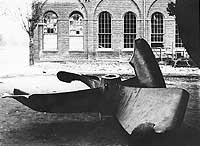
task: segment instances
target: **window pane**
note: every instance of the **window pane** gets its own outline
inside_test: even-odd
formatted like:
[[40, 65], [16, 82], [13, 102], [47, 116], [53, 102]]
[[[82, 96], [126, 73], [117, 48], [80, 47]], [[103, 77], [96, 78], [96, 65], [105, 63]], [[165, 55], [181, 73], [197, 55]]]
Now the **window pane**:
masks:
[[102, 12], [101, 14], [100, 12], [99, 19], [99, 39], [98, 37], [99, 43], [99, 48], [111, 48], [111, 17], [109, 13], [107, 12]]
[[47, 25], [45, 25], [43, 30], [45, 32], [43, 33], [48, 33], [52, 34], [53, 33], [57, 33], [57, 15], [55, 13], [51, 12], [48, 12], [44, 14], [43, 22]]
[[175, 47], [183, 47], [183, 43], [181, 38], [180, 37], [178, 27], [176, 23], [176, 27], [175, 30], [176, 28], [175, 41]]
[[77, 12], [76, 12], [70, 16], [69, 21], [70, 22], [69, 25], [69, 34], [72, 35], [76, 35], [80, 36], [78, 35], [83, 35], [83, 17]]
[[151, 41], [153, 46], [151, 47], [156, 46], [163, 46], [161, 45], [163, 42], [163, 15], [161, 13], [157, 12], [153, 14], [151, 18]]
[[124, 48], [133, 48], [134, 46], [134, 42], [136, 35], [136, 18], [133, 12], [127, 12], [124, 17]]

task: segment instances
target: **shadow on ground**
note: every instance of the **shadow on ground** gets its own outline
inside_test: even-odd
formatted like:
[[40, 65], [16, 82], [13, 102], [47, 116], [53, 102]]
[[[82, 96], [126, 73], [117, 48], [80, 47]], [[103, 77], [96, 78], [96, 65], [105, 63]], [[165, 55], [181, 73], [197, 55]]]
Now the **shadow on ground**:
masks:
[[22, 145], [31, 143], [39, 146], [42, 145], [53, 145], [51, 146], [63, 145], [61, 144], [72, 146], [72, 145], [77, 146], [87, 145], [88, 146], [98, 146], [105, 145], [114, 146], [118, 145], [121, 146], [126, 145], [127, 141], [126, 135], [122, 130], [121, 132], [121, 128], [112, 117], [108, 119], [100, 121], [72, 121], [45, 123], [32, 123], [26, 124], [20, 128], [14, 129], [10, 129], [9, 131], [3, 132], [3, 139], [2, 144], [6, 146], [14, 144]]
[[177, 129], [176, 131], [164, 134], [155, 134], [147, 135], [144, 137], [140, 139], [140, 138], [131, 137], [131, 140], [129, 140], [129, 146], [199, 146], [200, 142], [200, 131], [196, 129], [189, 127], [183, 124], [180, 129]]

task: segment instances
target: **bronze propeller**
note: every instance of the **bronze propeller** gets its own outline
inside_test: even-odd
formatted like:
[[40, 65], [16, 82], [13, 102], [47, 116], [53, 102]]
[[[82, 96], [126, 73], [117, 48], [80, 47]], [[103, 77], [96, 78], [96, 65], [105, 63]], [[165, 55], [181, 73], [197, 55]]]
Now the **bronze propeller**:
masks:
[[143, 124], [150, 123], [150, 124], [155, 132], [160, 133], [171, 130], [178, 127], [182, 122], [188, 101], [189, 95], [184, 89], [173, 89], [167, 88], [158, 64], [148, 43], [143, 39], [139, 39], [135, 41], [134, 54], [129, 63], [133, 66], [136, 76], [127, 80], [122, 81], [119, 75], [105, 75], [100, 79], [95, 76], [77, 74], [61, 71], [57, 73], [57, 78], [61, 81], [69, 83], [75, 80], [78, 80], [86, 84], [90, 89], [71, 92], [40, 94], [29, 94], [18, 89], [14, 89], [14, 95], [9, 95], [4, 97], [10, 97], [15, 99], [34, 110], [42, 112], [59, 113], [97, 112], [108, 114], [113, 114], [122, 126], [129, 134]]

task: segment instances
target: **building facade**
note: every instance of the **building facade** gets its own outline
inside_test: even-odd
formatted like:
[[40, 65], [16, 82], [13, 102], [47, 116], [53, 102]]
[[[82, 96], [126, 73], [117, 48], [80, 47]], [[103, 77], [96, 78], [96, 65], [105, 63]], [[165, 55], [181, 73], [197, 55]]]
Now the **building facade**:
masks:
[[48, 0], [43, 9], [43, 16], [35, 32], [34, 40], [35, 56], [34, 55], [36, 61], [65, 61], [73, 59], [122, 59], [126, 60], [129, 59], [133, 52], [134, 48], [134, 40], [137, 38], [142, 38], [146, 39], [152, 48], [156, 57], [159, 58], [164, 58], [168, 57], [171, 58], [175, 57], [186, 56], [181, 40], [179, 36], [177, 27], [176, 26], [175, 17], [168, 15], [167, 9], [168, 0]]

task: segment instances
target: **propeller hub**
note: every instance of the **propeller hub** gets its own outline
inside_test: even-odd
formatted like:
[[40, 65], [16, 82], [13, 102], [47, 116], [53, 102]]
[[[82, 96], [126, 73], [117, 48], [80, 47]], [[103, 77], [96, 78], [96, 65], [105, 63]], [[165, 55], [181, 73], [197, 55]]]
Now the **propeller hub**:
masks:
[[101, 87], [105, 88], [104, 89], [104, 90], [108, 90], [113, 89], [118, 87], [121, 81], [121, 79], [119, 75], [117, 74], [110, 74], [103, 76], [101, 79]]
[[119, 98], [119, 92], [118, 94], [119, 90], [121, 81], [120, 75], [114, 74], [109, 74], [107, 75], [106, 75], [101, 78], [101, 82], [100, 86], [101, 86], [103, 90], [103, 94], [105, 98], [105, 104], [107, 105], [104, 105], [104, 110], [107, 111], [111, 111], [111, 113], [116, 110], [117, 104], [118, 104], [120, 99]]

